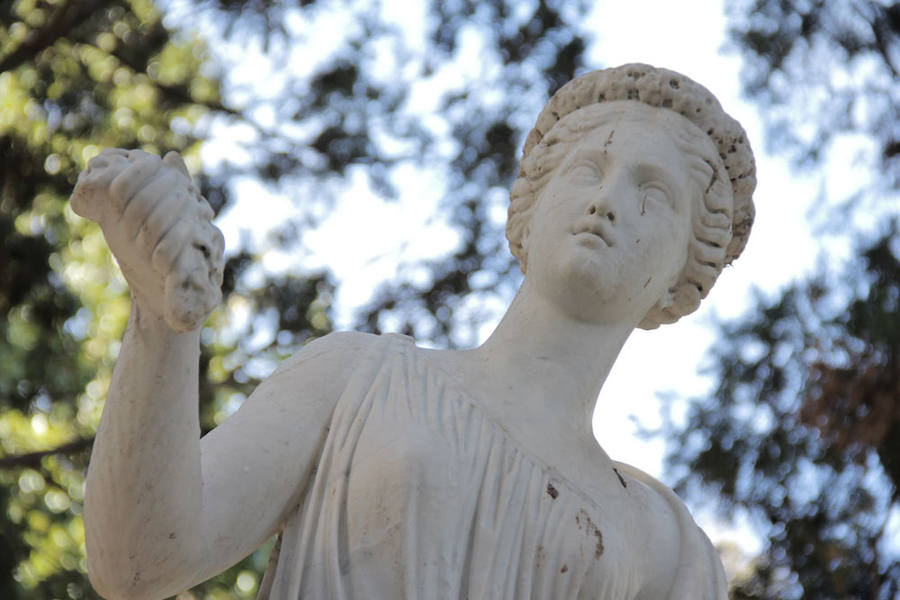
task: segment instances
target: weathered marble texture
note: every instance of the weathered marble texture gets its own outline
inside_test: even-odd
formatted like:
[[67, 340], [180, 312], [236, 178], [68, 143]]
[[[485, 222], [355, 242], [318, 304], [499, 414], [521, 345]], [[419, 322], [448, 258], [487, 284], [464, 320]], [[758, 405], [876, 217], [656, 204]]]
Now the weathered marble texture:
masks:
[[671, 322], [695, 309], [725, 265], [741, 252], [752, 221], [753, 158], [740, 126], [723, 113], [708, 91], [679, 74], [642, 65], [627, 66], [582, 77], [557, 92], [528, 138], [519, 178], [512, 189], [508, 238], [525, 271], [524, 283], [495, 331], [480, 347], [464, 351], [426, 350], [394, 337], [339, 332], [310, 343], [263, 382], [234, 415], [201, 440], [197, 411], [199, 327], [219, 298], [223, 241], [179, 157], [106, 150], [88, 166], [73, 194], [73, 209], [99, 222], [131, 288], [133, 305], [92, 455], [86, 488], [85, 527], [91, 581], [108, 598], [165, 598], [220, 572], [280, 531], [280, 545], [261, 588], [262, 598], [484, 598], [725, 599], [724, 573], [714, 549], [674, 494], [649, 476], [609, 458], [592, 435], [591, 420], [599, 390], [631, 330]]
[[372, 349], [338, 400], [319, 458], [317, 472], [300, 508], [287, 521], [259, 597], [275, 600], [305, 598], [485, 598], [514, 600], [521, 598], [637, 598], [710, 599], [723, 597], [725, 581], [716, 551], [673, 492], [642, 472], [621, 463], [612, 463], [613, 485], [599, 497], [585, 492], [582, 484], [533, 454], [474, 398], [463, 381], [444, 370], [409, 338], [389, 335], [379, 339], [361, 334], [353, 342]]

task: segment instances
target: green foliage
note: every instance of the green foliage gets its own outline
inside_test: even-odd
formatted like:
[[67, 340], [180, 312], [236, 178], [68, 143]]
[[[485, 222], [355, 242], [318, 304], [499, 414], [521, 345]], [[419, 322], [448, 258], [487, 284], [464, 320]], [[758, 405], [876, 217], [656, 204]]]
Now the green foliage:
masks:
[[812, 167], [822, 158], [830, 143], [837, 137], [858, 134], [871, 140], [878, 150], [868, 160], [883, 173], [880, 183], [895, 190], [900, 183], [900, 92], [897, 85], [900, 74], [900, 3], [874, 0], [814, 0], [810, 1], [743, 0], [729, 3], [732, 45], [744, 55], [745, 67], [742, 75], [745, 91], [764, 107], [763, 116], [767, 124], [768, 141], [773, 147], [791, 151], [801, 165]]
[[[795, 284], [772, 302], [761, 299], [741, 321], [720, 324], [721, 335], [713, 350], [713, 377], [718, 384], [708, 397], [692, 400], [687, 417], [689, 427], [679, 432], [668, 463], [679, 476], [678, 489], [695, 498], [711, 487], [717, 491], [723, 515], [744, 512], [763, 524], [768, 545], [751, 575], [733, 589], [734, 598], [894, 598], [900, 587], [897, 550], [886, 526], [892, 511], [900, 509], [900, 478], [895, 451], [900, 440], [900, 419], [896, 418], [900, 386], [900, 276], [900, 252], [891, 247], [897, 233], [894, 227], [862, 252], [864, 272], [824, 273], [812, 281]], [[841, 285], [851, 277], [864, 283], [852, 291]]]
[[[179, 151], [196, 164], [198, 141], [194, 124], [209, 113], [226, 112], [218, 102], [218, 82], [204, 74], [205, 49], [201, 40], [175, 35], [162, 24], [161, 15], [151, 2], [34, 1], [5, 4], [0, 13], [0, 147], [3, 155], [0, 196], [0, 388], [0, 529], [0, 595], [5, 598], [78, 598], [95, 596], [86, 580], [81, 519], [84, 471], [129, 306], [126, 289], [96, 226], [75, 216], [66, 205], [78, 171], [104, 146], [140, 148], [150, 152]], [[260, 326], [258, 322], [228, 336], [209, 335], [204, 347], [203, 424], [208, 430], [223, 418], [222, 412], [253, 388], [254, 379], [241, 371], [245, 356], [237, 340]], [[328, 331], [327, 302], [315, 301], [329, 286], [321, 274], [291, 288], [292, 300], [311, 307], [287, 324], [293, 348], [310, 335], [320, 335]], [[198, 591], [202, 595], [233, 588], [241, 571], [259, 569], [265, 556], [252, 558]], [[240, 253], [229, 262], [229, 279], [233, 288], [247, 262]], [[287, 355], [290, 351], [263, 345], [253, 355]], [[289, 301], [285, 298], [251, 300], [249, 309]], [[228, 195], [207, 186], [222, 208]], [[225, 320], [224, 311], [212, 320], [220, 324]]]
[[[66, 203], [78, 173], [103, 147], [140, 148], [157, 154], [177, 149], [184, 156], [216, 212], [229, 207], [236, 182], [248, 177], [296, 201], [297, 213], [272, 234], [283, 250], [299, 249], [304, 230], [331, 211], [333, 198], [360, 172], [376, 194], [392, 199], [397, 168], [406, 165], [434, 169], [445, 183], [441, 211], [460, 237], [456, 251], [423, 267], [428, 277], [405, 276], [379, 290], [357, 320], [363, 329], [378, 331], [387, 323], [434, 342], [464, 343], [470, 339], [489, 298], [510, 293], [515, 282], [497, 214], [514, 173], [516, 149], [547, 94], [572, 77], [587, 42], [575, 25], [587, 7], [581, 0], [423, 3], [422, 39], [415, 44], [378, 4], [304, 1], [19, 0], [0, 4], [0, 324], [0, 598], [95, 598], [86, 576], [81, 517], [84, 472], [129, 308], [126, 288], [95, 225], [75, 216]], [[261, 268], [257, 249], [230, 240], [222, 307], [212, 315], [202, 335], [200, 405], [201, 427], [207, 432], [229, 415], [274, 366], [309, 340], [329, 332], [335, 283], [328, 272], [270, 273]], [[268, 546], [189, 593], [196, 598], [253, 597], [269, 550]], [[446, 89], [432, 88], [433, 107], [418, 109], [412, 99], [474, 41], [480, 45], [480, 68]], [[259, 48], [277, 75], [266, 91], [243, 89], [226, 75], [240, 64], [244, 48]], [[200, 164], [200, 149], [215, 127], [248, 132], [238, 152], [213, 169]], [[308, 50], [309, 33], [342, 18], [329, 51]]]
[[[720, 336], [711, 354], [713, 388], [707, 396], [688, 400], [687, 425], [668, 429], [672, 443], [667, 460], [680, 491], [697, 500], [714, 491], [722, 516], [748, 515], [759, 527], [767, 544], [748, 571], [732, 584], [731, 596], [736, 599], [829, 598], [893, 599], [900, 595], [900, 554], [895, 537], [900, 504], [900, 249], [897, 245], [896, 198], [900, 185], [899, 134], [900, 86], [895, 62], [900, 54], [900, 4], [857, 0], [795, 2], [752, 0], [730, 4], [732, 42], [745, 58], [744, 90], [761, 104], [771, 147], [791, 153], [800, 169], [820, 168], [834, 142], [855, 135], [877, 150], [862, 155], [874, 179], [840, 210], [821, 205], [817, 213], [838, 223], [831, 235], [854, 241], [856, 250], [848, 261], [826, 261], [815, 276], [796, 282], [773, 297], [757, 297], [753, 307], [736, 322], [718, 324]], [[873, 234], [853, 225], [874, 215], [880, 223]]]
[[[581, 0], [454, 2], [424, 2], [414, 5], [424, 13], [419, 32], [411, 34], [374, 3], [307, 2], [301, 11], [291, 2], [274, 0], [267, 2], [215, 2], [214, 22], [244, 44], [262, 35], [270, 65], [321, 57], [312, 68], [278, 70], [277, 91], [248, 100], [248, 113], [273, 115], [268, 120], [279, 124], [303, 122], [303, 128], [269, 128], [259, 123], [253, 139], [252, 170], [284, 194], [303, 199], [298, 204], [311, 221], [330, 209], [333, 196], [355, 173], [363, 173], [372, 191], [386, 198], [395, 197], [395, 175], [400, 165], [435, 171], [443, 185], [440, 217], [459, 236], [455, 250], [448, 255], [425, 264], [401, 265], [401, 276], [377, 290], [368, 306], [357, 315], [355, 328], [376, 332], [389, 327], [435, 343], [461, 345], [472, 343], [491, 298], [514, 293], [517, 269], [506, 248], [502, 218], [515, 169], [522, 138], [549, 94], [574, 76], [587, 42], [577, 24], [589, 5]], [[344, 16], [338, 41], [325, 50], [311, 45], [309, 32], [332, 25], [338, 6]], [[478, 55], [480, 62], [465, 69], [449, 87], [440, 77], [441, 71], [465, 53]], [[279, 245], [302, 238], [302, 231], [288, 230]], [[226, 167], [231, 172], [247, 168], [236, 161]]]

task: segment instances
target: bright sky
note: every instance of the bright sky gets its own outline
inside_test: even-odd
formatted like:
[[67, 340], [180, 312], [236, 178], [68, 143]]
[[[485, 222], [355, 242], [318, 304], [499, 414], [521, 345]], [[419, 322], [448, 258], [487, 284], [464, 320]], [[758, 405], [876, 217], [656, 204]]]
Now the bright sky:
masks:
[[[733, 267], [725, 270], [700, 310], [672, 326], [665, 326], [652, 332], [636, 331], [623, 351], [603, 391], [594, 424], [597, 437], [612, 456], [632, 463], [655, 475], [661, 475], [662, 445], [635, 438], [628, 423], [633, 415], [648, 427], [659, 423], [658, 393], [675, 389], [681, 394], [702, 392], [707, 383], [696, 372], [715, 333], [707, 325], [710, 315], [735, 316], [745, 308], [752, 285], [772, 293], [792, 278], [811, 269], [817, 252], [806, 224], [807, 199], [814, 197], [817, 182], [799, 180], [781, 159], [772, 160], [764, 152], [757, 109], [739, 98], [740, 57], [722, 54], [725, 22], [719, 0], [707, 0], [684, 3], [648, 0], [617, 1], [597, 2], [589, 28], [598, 33], [587, 59], [590, 65], [609, 66], [630, 62], [644, 62], [680, 71], [711, 89], [729, 113], [744, 125], [756, 153], [759, 185], [754, 197], [758, 214], [747, 249]], [[390, 277], [399, 259], [436, 255], [451, 248], [455, 238], [441, 228], [428, 227], [436, 205], [433, 182], [408, 169], [404, 193], [409, 202], [383, 203], [368, 195], [363, 181], [355, 182], [345, 202], [319, 229], [304, 236], [308, 264], [328, 265], [342, 282], [338, 305], [338, 326], [349, 326], [351, 311], [367, 300], [375, 281]], [[290, 214], [294, 210], [288, 198], [270, 198], [273, 207], [260, 216], [252, 203], [239, 203], [218, 221], [229, 240], [239, 240], [242, 231], [263, 232], [275, 224], [266, 215]], [[273, 252], [265, 260], [270, 269], [288, 268], [290, 258]], [[249, 182], [243, 195], [251, 197], [262, 191]], [[364, 246], [343, 243], [349, 239], [366, 239]], [[204, 157], [215, 163], [212, 148]]]
[[[659, 426], [662, 405], [659, 395], [673, 390], [682, 397], [701, 393], [709, 387], [709, 380], [697, 374], [715, 334], [709, 324], [711, 316], [736, 316], [745, 308], [753, 285], [772, 293], [792, 278], [811, 269], [817, 252], [806, 226], [806, 199], [815, 196], [815, 183], [798, 181], [788, 170], [783, 159], [773, 160], [765, 154], [762, 132], [757, 109], [739, 98], [740, 56], [720, 51], [725, 43], [725, 20], [721, 4], [718, 0], [697, 1], [689, 3], [645, 0], [628, 2], [609, 0], [598, 4], [595, 14], [598, 43], [592, 48], [591, 57], [610, 65], [636, 61], [665, 67], [684, 73], [712, 90], [724, 107], [747, 131], [756, 155], [759, 183], [754, 197], [757, 213], [753, 231], [744, 254], [723, 273], [697, 313], [654, 331], [637, 330], [626, 344], [601, 394], [594, 420], [594, 434], [612, 457], [629, 462], [664, 480], [662, 459], [665, 447], [661, 439], [649, 440], [635, 436], [635, 417], [645, 428]], [[716, 542], [727, 538], [737, 540], [750, 553], [756, 544], [746, 530], [732, 533], [708, 518], [697, 518]]]
[[[636, 331], [624, 348], [602, 392], [594, 420], [595, 435], [611, 457], [632, 464], [663, 480], [663, 442], [635, 437], [635, 419], [647, 428], [659, 425], [662, 405], [658, 395], [672, 390], [682, 396], [702, 393], [710, 383], [698, 373], [715, 332], [707, 325], [711, 315], [734, 316], [743, 312], [753, 286], [772, 294], [791, 279], [811, 270], [818, 252], [807, 225], [806, 211], [819, 183], [801, 180], [789, 171], [783, 158], [773, 159], [766, 155], [757, 109], [739, 98], [740, 57], [720, 52], [725, 40], [725, 21], [720, 0], [696, 0], [690, 3], [665, 0], [598, 1], [587, 29], [596, 32], [596, 40], [588, 55], [588, 65], [599, 67], [640, 61], [682, 72], [709, 88], [747, 131], [756, 154], [759, 185], [754, 197], [758, 216], [744, 256], [724, 272], [699, 311], [675, 324], [650, 332]], [[329, 266], [344, 284], [338, 299], [338, 326], [348, 326], [352, 309], [365, 302], [376, 281], [391, 276], [399, 257], [430, 256], [452, 248], [453, 235], [426, 226], [437, 199], [427, 192], [429, 180], [410, 174], [406, 196], [415, 202], [386, 205], [373, 198], [361, 200], [365, 193], [362, 185], [353, 187], [353, 210], [336, 210], [319, 231], [306, 236], [304, 243], [311, 253], [305, 260]], [[238, 204], [218, 221], [228, 239], [238, 241], [242, 230], [264, 231], [269, 227], [254, 213], [253, 203]], [[754, 551], [754, 541], [745, 532], [730, 532], [701, 515], [699, 520], [715, 540], [738, 539], [746, 551]], [[273, 254], [265, 260], [269, 268], [285, 268], [287, 258]], [[333, 242], [358, 237], [366, 240], [366, 245]], [[293, 210], [288, 200], [276, 200], [287, 214]], [[241, 192], [251, 196], [261, 191], [250, 184]], [[206, 163], [217, 161], [212, 149], [203, 155]]]

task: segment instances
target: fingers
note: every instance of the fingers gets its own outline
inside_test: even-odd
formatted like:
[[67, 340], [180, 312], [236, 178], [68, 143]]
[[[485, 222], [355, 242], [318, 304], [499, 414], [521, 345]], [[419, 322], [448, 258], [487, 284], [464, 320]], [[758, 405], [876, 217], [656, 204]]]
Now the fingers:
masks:
[[164, 292], [166, 297], [165, 310], [165, 317], [168, 324], [176, 331], [187, 331], [195, 329], [202, 325], [209, 314], [221, 300], [221, 291], [218, 286], [210, 286], [206, 276], [204, 265], [191, 261], [183, 266], [186, 272], [177, 274], [173, 273], [166, 279]]
[[150, 180], [147, 185], [135, 194], [126, 206], [122, 216], [122, 222], [129, 237], [133, 238], [137, 236], [139, 231], [143, 233], [156, 234], [150, 245], [151, 249], [158, 238], [164, 235], [171, 223], [187, 205], [189, 200], [187, 191], [179, 183], [183, 181], [178, 174], [166, 169]]
[[166, 230], [160, 234], [152, 249], [152, 266], [158, 273], [167, 274], [173, 270], [179, 262], [180, 255], [187, 250], [198, 253], [206, 262], [206, 269], [213, 280], [220, 275], [224, 267], [223, 257], [224, 245], [224, 238], [221, 233], [205, 216], [212, 213], [205, 201], [201, 204], [188, 204], [181, 209], [171, 221], [159, 221], [165, 224]]
[[210, 275], [217, 288], [221, 287], [223, 281], [225, 261], [224, 256], [224, 237], [221, 231], [216, 227], [210, 223], [209, 226], [211, 230], [210, 235], [211, 239], [210, 241], [213, 247], [213, 259], [210, 265]]
[[[144, 185], [127, 198], [121, 218], [121, 224], [126, 237], [137, 242], [151, 260], [152, 269], [165, 276], [174, 268], [182, 251], [192, 243], [208, 259], [210, 272], [220, 271], [221, 254], [224, 244], [221, 234], [210, 222], [214, 215], [213, 210], [184, 174], [183, 163], [178, 155], [169, 153], [166, 162], [177, 161], [182, 166], [167, 164], [146, 179]], [[129, 173], [123, 173], [121, 187], [116, 190], [118, 195], [127, 196], [134, 181], [153, 172], [152, 164], [135, 164]]]
[[174, 151], [170, 151], [162, 159], [163, 163], [179, 171], [190, 179], [190, 174], [185, 163], [179, 153]]
[[171, 152], [161, 158], [138, 150], [106, 149], [91, 160], [80, 175], [72, 197], [71, 206], [78, 214], [100, 222], [107, 240], [133, 290], [138, 290], [165, 314], [167, 320], [180, 331], [198, 327], [220, 300], [224, 266], [224, 237], [212, 223], [214, 212], [192, 181], [185, 163], [177, 153]]
[[162, 165], [162, 160], [157, 156], [135, 150], [128, 153], [128, 166], [115, 177], [110, 185], [110, 195], [116, 214], [122, 215], [125, 208], [132, 198], [149, 183], [151, 178], [159, 171]]
[[84, 171], [80, 173], [75, 187], [71, 196], [71, 206], [76, 214], [98, 222], [105, 221], [109, 210], [109, 201], [107, 191], [112, 180], [128, 166], [127, 156], [129, 152], [119, 149], [105, 149], [97, 156], [89, 161]]
[[216, 288], [222, 285], [224, 266], [224, 238], [220, 230], [207, 221], [197, 230], [191, 244], [196, 254], [202, 255], [208, 279]]
[[[197, 189], [193, 184], [185, 163], [177, 152], [170, 152], [163, 158], [138, 150], [104, 149], [101, 153], [89, 161], [87, 167], [79, 176], [78, 182], [72, 196], [73, 208], [77, 213], [95, 220], [105, 220], [107, 215], [117, 220], [123, 218], [125, 210], [139, 194], [144, 203], [153, 198], [162, 198], [167, 191], [167, 185], [174, 186], [181, 183], [180, 179], [186, 180], [185, 186], [197, 194]], [[153, 207], [145, 204], [138, 207], [136, 223], [132, 222], [131, 236], [135, 234], [135, 227], [139, 227]], [[158, 174], [164, 175], [162, 182], [155, 178]], [[162, 169], [163, 164], [170, 168]]]
[[129, 151], [116, 148], [109, 148], [101, 151], [99, 155], [90, 160], [82, 174], [86, 178], [98, 183], [102, 183], [109, 184], [116, 174], [126, 167], [128, 163]]
[[109, 188], [109, 201], [126, 238], [137, 242], [149, 258], [153, 270], [166, 277], [175, 270], [182, 270], [178, 259], [189, 249], [192, 256], [188, 270], [205, 273], [204, 279], [220, 284], [224, 267], [224, 240], [222, 234], [211, 222], [215, 213], [192, 182], [186, 166], [179, 153], [169, 152], [163, 158], [137, 150], [107, 149], [91, 160], [83, 175], [93, 181], [101, 177], [106, 178]]
[[166, 276], [165, 287], [165, 317], [171, 327], [181, 332], [198, 328], [222, 298], [221, 289], [223, 262], [222, 251], [224, 242], [221, 232], [210, 223], [185, 220], [176, 224], [154, 252], [154, 261], [167, 261], [171, 259], [172, 249], [183, 242], [186, 231], [191, 233], [192, 238], [188, 245], [177, 252], [171, 269]]
[[197, 225], [191, 218], [178, 218], [162, 238], [161, 237], [153, 249], [151, 260], [153, 269], [160, 274], [166, 275], [172, 272], [180, 254], [187, 248], [193, 237], [194, 229]]

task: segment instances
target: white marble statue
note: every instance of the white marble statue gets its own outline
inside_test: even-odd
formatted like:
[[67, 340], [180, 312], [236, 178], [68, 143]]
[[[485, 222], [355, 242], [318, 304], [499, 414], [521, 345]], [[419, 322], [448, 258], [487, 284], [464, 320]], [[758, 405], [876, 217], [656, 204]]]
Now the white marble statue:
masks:
[[753, 218], [754, 162], [743, 131], [707, 90], [680, 74], [643, 64], [585, 74], [561, 89], [546, 106], [526, 141], [518, 179], [512, 189], [507, 236], [526, 274], [521, 288], [496, 330], [481, 347], [462, 351], [425, 350], [404, 336], [337, 333], [312, 342], [278, 368], [227, 421], [200, 440], [197, 410], [199, 327], [220, 297], [223, 239], [177, 154], [161, 158], [136, 151], [104, 150], [80, 177], [72, 201], [75, 211], [98, 221], [131, 287], [134, 306], [115, 369], [89, 469], [85, 506], [88, 564], [93, 584], [105, 598], [165, 598], [219, 573], [280, 532], [259, 596], [268, 599], [724, 599], [725, 577], [716, 551], [671, 490], [642, 472], [610, 459], [592, 436], [591, 418], [600, 388], [627, 337], [635, 327], [653, 328], [695, 310], [721, 271], [743, 249]]

